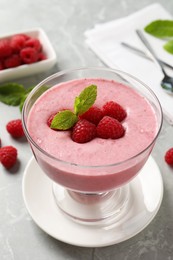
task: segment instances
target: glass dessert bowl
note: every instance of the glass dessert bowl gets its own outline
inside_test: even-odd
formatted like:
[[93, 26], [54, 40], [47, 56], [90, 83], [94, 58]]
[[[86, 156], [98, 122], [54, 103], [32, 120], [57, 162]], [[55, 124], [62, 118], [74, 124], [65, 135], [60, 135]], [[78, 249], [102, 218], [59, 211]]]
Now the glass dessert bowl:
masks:
[[[76, 221], [87, 224], [111, 224], [121, 220], [133, 203], [129, 186], [129, 182], [137, 175], [145, 164], [152, 150], [162, 126], [162, 112], [159, 101], [153, 92], [144, 84], [137, 79], [130, 75], [121, 71], [103, 68], [83, 68], [64, 71], [55, 74], [46, 79], [36, 86], [29, 95], [23, 107], [22, 118], [25, 133], [37, 162], [44, 172], [52, 181], [52, 192], [58, 206], [67, 216]], [[74, 98], [79, 95], [82, 89], [90, 85], [96, 85], [98, 90], [97, 97], [95, 105], [101, 108], [107, 101], [113, 101], [122, 105], [126, 109], [127, 116], [121, 123], [125, 129], [125, 133], [123, 137], [116, 139], [103, 139], [96, 136], [94, 139], [86, 143], [76, 143], [71, 138], [71, 130], [62, 131], [51, 129], [47, 122], [50, 116], [62, 110], [67, 109], [73, 110]]]

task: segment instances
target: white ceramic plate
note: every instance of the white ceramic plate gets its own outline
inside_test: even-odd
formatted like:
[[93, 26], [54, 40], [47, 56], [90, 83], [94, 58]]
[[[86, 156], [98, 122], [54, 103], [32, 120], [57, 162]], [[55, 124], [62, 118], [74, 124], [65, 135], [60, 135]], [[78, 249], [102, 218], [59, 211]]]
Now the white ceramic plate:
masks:
[[67, 217], [60, 211], [55, 203], [52, 192], [52, 182], [43, 172], [38, 165], [34, 158], [31, 159], [26, 168], [23, 179], [23, 195], [26, 206], [31, 216], [38, 226], [51, 236], [62, 241], [73, 245], [87, 247], [101, 247], [119, 243], [132, 237], [144, 229], [153, 219], [157, 213], [160, 207], [163, 195], [163, 184], [161, 175], [158, 167], [153, 158], [151, 156], [137, 177], [133, 179], [130, 184], [130, 187], [132, 199], [132, 205], [126, 216], [120, 221], [114, 225], [108, 226], [90, 226], [77, 223]]
[[56, 61], [56, 54], [45, 32], [40, 28], [35, 28], [37, 29], [33, 29], [25, 31], [18, 31], [11, 34], [1, 36], [0, 39], [8, 38], [16, 34], [26, 34], [32, 37], [38, 38], [41, 43], [43, 48], [43, 50], [47, 58], [46, 60], [41, 61], [31, 64], [18, 66], [18, 67], [6, 69], [0, 71], [0, 82], [8, 81], [18, 78], [20, 78], [43, 72], [48, 70], [55, 65]]

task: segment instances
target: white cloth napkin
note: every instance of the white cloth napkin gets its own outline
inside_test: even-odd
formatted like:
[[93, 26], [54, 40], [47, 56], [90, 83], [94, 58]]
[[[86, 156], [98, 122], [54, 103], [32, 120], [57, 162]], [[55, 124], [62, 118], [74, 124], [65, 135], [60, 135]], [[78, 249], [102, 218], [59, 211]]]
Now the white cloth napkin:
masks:
[[[149, 23], [157, 19], [173, 19], [171, 15], [159, 4], [155, 3], [139, 11], [124, 18], [108, 22], [104, 24], [98, 24], [92, 29], [85, 32], [86, 42], [88, 45], [103, 62], [109, 67], [116, 69], [120, 69], [125, 71], [137, 77], [146, 84], [154, 91], [158, 98], [160, 102], [166, 119], [168, 119], [169, 123], [173, 125], [173, 95], [168, 94], [161, 88], [160, 84], [163, 74], [159, 66], [154, 62], [148, 60], [135, 54], [134, 52], [130, 51], [121, 45], [121, 42], [126, 42], [137, 47], [146, 52], [147, 51], [145, 47], [138, 37], [136, 33], [136, 29], [142, 29]], [[159, 58], [163, 60], [173, 66], [173, 56], [165, 51], [162, 46], [165, 43], [161, 40], [151, 36], [145, 33], [146, 37], [154, 49]], [[173, 76], [173, 69], [172, 74]]]

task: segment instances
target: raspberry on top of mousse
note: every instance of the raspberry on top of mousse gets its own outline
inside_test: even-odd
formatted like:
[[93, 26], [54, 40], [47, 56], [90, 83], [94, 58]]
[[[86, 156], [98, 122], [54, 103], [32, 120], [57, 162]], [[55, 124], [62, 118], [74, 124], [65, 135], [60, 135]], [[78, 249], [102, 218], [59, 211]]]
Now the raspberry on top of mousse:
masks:
[[85, 143], [90, 141], [96, 137], [97, 130], [96, 129], [96, 125], [90, 122], [85, 119], [80, 119], [74, 126], [72, 130], [71, 137], [74, 142], [81, 143]]
[[117, 139], [123, 137], [125, 133], [125, 130], [122, 124], [116, 119], [112, 117], [108, 116], [104, 116], [102, 120], [99, 123], [97, 127], [97, 136], [101, 138], [106, 139], [110, 138], [113, 139]]
[[47, 120], [47, 124], [51, 129], [56, 130], [71, 130], [71, 137], [74, 142], [81, 143], [85, 143], [90, 141], [97, 137], [105, 139], [117, 139], [123, 137], [125, 133], [125, 129], [121, 122], [126, 118], [127, 114], [125, 109], [119, 104], [113, 101], [108, 101], [101, 109], [94, 105], [97, 95], [97, 86], [92, 85], [87, 87], [81, 92], [79, 96], [75, 98], [74, 107], [74, 112], [69, 110], [58, 111], [57, 113], [50, 116]]
[[124, 108], [119, 104], [113, 101], [110, 101], [106, 103], [103, 107], [103, 114], [114, 118], [118, 120], [120, 122], [124, 120], [126, 118], [127, 114]]
[[80, 118], [85, 119], [91, 122], [96, 125], [98, 124], [103, 117], [104, 115], [102, 109], [99, 108], [95, 106], [93, 106], [83, 114], [80, 117]]

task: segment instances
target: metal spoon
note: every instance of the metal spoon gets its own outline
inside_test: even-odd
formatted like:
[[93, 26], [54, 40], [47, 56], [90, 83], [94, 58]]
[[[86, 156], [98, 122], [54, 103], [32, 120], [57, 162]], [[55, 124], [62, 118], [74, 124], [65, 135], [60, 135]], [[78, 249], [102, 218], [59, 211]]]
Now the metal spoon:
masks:
[[[153, 62], [153, 58], [152, 58], [145, 52], [139, 49], [134, 46], [133, 46], [130, 44], [125, 42], [121, 42], [121, 45], [132, 51], [137, 54], [140, 55], [140, 56], [145, 58]], [[165, 66], [173, 70], [173, 66], [171, 66], [171, 65], [167, 63], [162, 60], [159, 59], [159, 62], [163, 64]]]
[[163, 67], [161, 62], [159, 60], [153, 49], [143, 34], [140, 30], [136, 30], [136, 32], [140, 39], [148, 50], [151, 55], [158, 64], [160, 67], [164, 75], [164, 77], [161, 82], [161, 87], [167, 91], [169, 93], [173, 94], [173, 77], [168, 76]]

